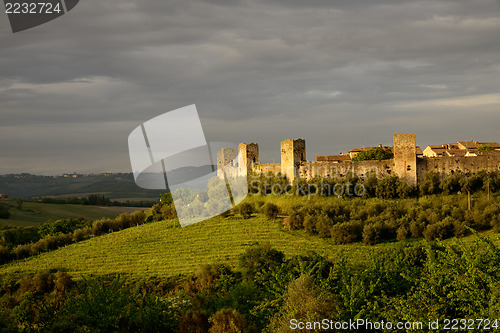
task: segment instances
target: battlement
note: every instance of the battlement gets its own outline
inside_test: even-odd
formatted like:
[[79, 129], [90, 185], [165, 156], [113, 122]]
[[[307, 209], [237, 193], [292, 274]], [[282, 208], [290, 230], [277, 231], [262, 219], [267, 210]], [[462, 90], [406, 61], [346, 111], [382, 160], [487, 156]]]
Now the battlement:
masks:
[[[305, 139], [287, 139], [281, 142], [281, 163], [273, 163], [259, 164], [259, 147], [257, 143], [241, 143], [238, 147], [238, 167], [232, 165], [235, 158], [235, 150], [225, 148], [217, 153], [217, 161], [218, 169], [230, 165], [238, 175], [261, 174], [281, 174], [291, 183], [298, 177], [308, 179], [316, 177], [346, 177], [349, 173], [353, 173], [362, 178], [374, 174], [378, 177], [396, 175], [414, 187], [424, 179], [424, 174], [431, 170], [438, 173], [443, 178], [457, 171], [468, 173], [484, 170], [489, 172], [500, 171], [500, 146], [495, 142], [486, 143], [488, 151], [476, 149], [485, 143], [460, 141], [456, 144], [452, 144], [437, 146], [429, 146], [424, 152], [417, 146], [415, 133], [393, 133], [393, 147], [378, 146], [387, 149], [391, 149], [394, 155], [393, 159], [383, 160], [352, 161], [350, 154], [317, 156], [314, 162], [306, 161], [306, 144]], [[426, 156], [427, 152], [432, 150], [436, 151], [440, 149], [447, 149], [447, 155], [443, 154], [440, 158]], [[369, 148], [355, 149], [349, 152], [365, 151]]]

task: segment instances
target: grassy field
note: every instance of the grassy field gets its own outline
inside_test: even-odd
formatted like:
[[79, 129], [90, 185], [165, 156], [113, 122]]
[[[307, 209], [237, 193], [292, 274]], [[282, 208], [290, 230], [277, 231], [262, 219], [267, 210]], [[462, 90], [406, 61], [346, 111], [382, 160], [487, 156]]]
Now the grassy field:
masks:
[[18, 209], [15, 202], [11, 201], [2, 201], [2, 203], [11, 205], [9, 211], [11, 215], [9, 219], [0, 219], [0, 225], [17, 226], [35, 226], [48, 220], [67, 218], [75, 218], [82, 217], [89, 220], [96, 220], [104, 217], [113, 218], [124, 212], [132, 212], [140, 209], [133, 207], [102, 207], [96, 206], [74, 205], [50, 204], [31, 202], [23, 202], [22, 209]]
[[[284, 252], [288, 256], [307, 253], [313, 251], [334, 260], [344, 254], [352, 265], [365, 262], [380, 249], [391, 249], [400, 246], [401, 242], [387, 242], [371, 246], [360, 243], [341, 245], [334, 244], [332, 240], [308, 235], [304, 230], [294, 231], [285, 231], [280, 228], [279, 222], [270, 221], [260, 214], [255, 214], [252, 218], [245, 220], [238, 216], [218, 217], [182, 228], [169, 228], [169, 222], [158, 222], [146, 224], [91, 239], [20, 261], [10, 263], [0, 267], [0, 274], [12, 274], [19, 275], [45, 270], [56, 269], [68, 271], [77, 278], [83, 275], [103, 275], [119, 273], [138, 277], [161, 277], [193, 273], [201, 264], [216, 263], [237, 264], [238, 256], [254, 243], [268, 243], [273, 247]], [[82, 216], [93, 219], [105, 216], [112, 217], [126, 209], [122, 207], [105, 207], [24, 203], [22, 212], [12, 208], [12, 216], [10, 221], [30, 221], [35, 224], [50, 217], [54, 218]], [[333, 199], [317, 197], [309, 200], [305, 197], [262, 197], [255, 196], [245, 199], [257, 205], [262, 204], [264, 200], [278, 203], [282, 208], [291, 207], [298, 204], [325, 203]], [[487, 232], [495, 242], [499, 242], [499, 233]], [[475, 240], [475, 235], [460, 239], [466, 242]], [[425, 242], [422, 240], [410, 240], [410, 242]], [[420, 200], [431, 200], [425, 197]], [[398, 200], [392, 202], [397, 205]]]
[[[174, 276], [180, 274], [194, 273], [202, 263], [224, 263], [236, 266], [238, 256], [254, 243], [267, 243], [289, 256], [297, 254], [307, 254], [310, 250], [335, 260], [343, 253], [352, 264], [366, 262], [377, 249], [386, 248], [393, 248], [400, 243], [386, 243], [370, 246], [359, 243], [344, 245], [335, 245], [330, 240], [308, 235], [303, 231], [281, 231], [277, 224], [258, 215], [250, 219], [244, 220], [236, 216], [226, 218], [218, 217], [196, 224], [182, 228], [167, 228], [167, 222], [155, 222], [94, 238], [17, 262], [10, 263], [0, 268], [0, 275], [11, 274], [19, 276], [23, 274], [53, 269], [65, 270], [77, 278], [83, 275], [103, 275], [119, 273], [137, 278]], [[464, 241], [471, 241], [475, 236], [468, 236]], [[493, 238], [498, 238], [498, 234], [493, 234]]]

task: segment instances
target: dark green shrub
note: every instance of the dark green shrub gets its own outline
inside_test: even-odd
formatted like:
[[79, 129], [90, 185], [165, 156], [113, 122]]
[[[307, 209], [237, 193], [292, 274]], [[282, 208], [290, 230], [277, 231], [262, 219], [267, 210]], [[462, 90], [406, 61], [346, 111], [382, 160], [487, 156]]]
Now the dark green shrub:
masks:
[[30, 244], [22, 244], [24, 245], [19, 245], [15, 247], [14, 247], [13, 251], [17, 259], [21, 259], [25, 258], [29, 256], [31, 252]]
[[424, 237], [429, 241], [440, 239], [441, 240], [452, 237], [454, 232], [454, 227], [452, 219], [446, 219], [441, 222], [430, 224], [427, 226], [423, 233]]
[[378, 243], [379, 243], [381, 236], [381, 226], [377, 223], [373, 224], [368, 224], [364, 226], [362, 235], [363, 239], [363, 242], [369, 245], [374, 245]]
[[236, 333], [243, 332], [245, 328], [246, 324], [245, 317], [241, 314], [235, 309], [231, 308], [225, 308], [220, 310], [219, 310], [213, 315], [209, 319], [211, 326], [208, 332], [211, 333]]
[[470, 232], [468, 228], [467, 229], [468, 225], [465, 222], [459, 221], [454, 220], [453, 223], [454, 236], [459, 237], [464, 237], [471, 233]]
[[10, 216], [11, 215], [8, 209], [9, 208], [2, 205], [0, 205], [0, 219], [8, 219]]
[[92, 232], [92, 230], [90, 227], [86, 227], [84, 228], [75, 230], [72, 235], [72, 239], [74, 242], [78, 242], [83, 240], [89, 237]]
[[11, 252], [9, 247], [8, 246], [0, 245], [0, 264], [6, 263], [7, 262], [11, 260]]
[[411, 237], [411, 232], [409, 226], [405, 225], [400, 225], [397, 230], [397, 240], [401, 241], [404, 240], [405, 240]]
[[93, 234], [97, 236], [102, 235], [109, 232], [111, 223], [112, 223], [112, 220], [108, 219], [104, 219], [102, 220], [94, 221], [92, 225], [92, 230]]
[[380, 180], [379, 181], [377, 185], [376, 192], [376, 196], [380, 198], [387, 199], [393, 199], [399, 197], [398, 188], [400, 185], [400, 181], [398, 177], [396, 176], [390, 176], [392, 177], [387, 177]]
[[[162, 212], [163, 219], [167, 220], [176, 219], [177, 217], [177, 215], [174, 204], [173, 203], [168, 205], [163, 205], [161, 209], [161, 214]], [[143, 224], [141, 223], [140, 223], [138, 224]]]
[[290, 229], [295, 230], [303, 229], [304, 228], [303, 221], [304, 223], [304, 218], [302, 213], [300, 212], [292, 212], [288, 218], [288, 222], [290, 227]]
[[423, 195], [435, 194], [440, 193], [441, 189], [441, 182], [439, 174], [433, 171], [429, 171], [425, 173], [424, 178], [424, 182], [419, 186], [420, 192]]
[[54, 286], [53, 279], [53, 278], [51, 274], [46, 272], [36, 274], [33, 278], [33, 287], [35, 292], [43, 294], [52, 291]]
[[414, 238], [418, 238], [422, 237], [426, 226], [425, 222], [416, 220], [418, 221], [412, 221], [410, 224], [410, 232], [412, 237]]
[[331, 237], [331, 233], [330, 230], [333, 225], [332, 221], [331, 220], [327, 215], [322, 214], [317, 217], [316, 222], [316, 229], [319, 236], [320, 237], [324, 238]]
[[272, 203], [268, 202], [263, 207], [263, 212], [265, 216], [269, 219], [275, 220], [279, 213], [279, 209], [278, 206]]
[[254, 212], [253, 205], [250, 203], [242, 203], [239, 208], [239, 212], [241, 216], [245, 219], [246, 219], [250, 218], [253, 212]]
[[316, 228], [316, 217], [308, 214], [304, 217], [303, 225], [305, 230], [311, 235], [313, 235], [317, 233]]
[[271, 248], [270, 245], [258, 245], [250, 248], [240, 255], [238, 265], [243, 272], [243, 276], [252, 279], [256, 273], [276, 267], [283, 263], [285, 257], [283, 252]]
[[29, 291], [34, 291], [34, 289], [33, 282], [31, 278], [27, 276], [24, 276], [18, 281], [19, 287], [18, 291], [22, 294], [23, 294]]
[[55, 273], [54, 278], [54, 285], [57, 290], [61, 292], [68, 292], [73, 284], [72, 278], [65, 272], [59, 271]]
[[374, 147], [366, 151], [363, 151], [357, 154], [352, 160], [354, 161], [375, 160], [384, 160], [391, 159], [395, 156], [394, 155], [391, 150], [387, 148], [378, 147]]
[[350, 243], [360, 240], [362, 238], [363, 224], [359, 221], [353, 220], [351, 221], [337, 224], [333, 225], [330, 231], [332, 239], [335, 243], [339, 244], [343, 244]]

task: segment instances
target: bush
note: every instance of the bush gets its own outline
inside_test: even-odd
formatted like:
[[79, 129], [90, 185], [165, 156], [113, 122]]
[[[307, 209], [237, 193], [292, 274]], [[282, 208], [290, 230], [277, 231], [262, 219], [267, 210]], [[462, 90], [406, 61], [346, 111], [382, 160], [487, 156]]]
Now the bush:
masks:
[[11, 215], [7, 207], [1, 206], [0, 207], [0, 219], [8, 219], [10, 216]]
[[364, 226], [362, 235], [363, 239], [363, 242], [369, 245], [373, 245], [378, 244], [381, 236], [381, 228], [379, 224], [368, 224]]
[[102, 220], [94, 221], [92, 225], [92, 230], [93, 234], [97, 236], [102, 235], [106, 233], [110, 230], [110, 225], [112, 222], [112, 220], [108, 219], [104, 219]]
[[275, 220], [279, 213], [279, 209], [278, 206], [272, 203], [268, 202], [263, 207], [263, 212], [265, 216], [269, 219]]
[[399, 195], [398, 190], [401, 186], [400, 184], [401, 182], [397, 176], [390, 176], [392, 177], [387, 177], [380, 180], [377, 185], [376, 190], [376, 196], [380, 198], [387, 199], [391, 199], [398, 198]]
[[73, 280], [72, 279], [66, 272], [59, 271], [55, 273], [54, 278], [54, 285], [57, 290], [61, 292], [65, 292], [69, 290], [73, 284]]
[[427, 241], [438, 240], [436, 239], [442, 240], [453, 236], [454, 230], [453, 220], [448, 218], [440, 222], [433, 224], [429, 224], [426, 228], [423, 233], [423, 234]]
[[242, 203], [239, 208], [239, 212], [241, 216], [245, 219], [246, 219], [250, 218], [253, 212], [253, 207], [251, 203]]
[[410, 222], [410, 232], [412, 237], [414, 238], [418, 238], [422, 237], [426, 226], [424, 222], [417, 220]]
[[316, 230], [319, 236], [320, 237], [324, 238], [331, 237], [330, 230], [332, 226], [332, 222], [328, 216], [323, 214], [317, 217], [316, 222]]
[[165, 205], [162, 206], [161, 211], [163, 219], [168, 220], [176, 219], [177, 217], [177, 215], [174, 204], [172, 202], [171, 204]]
[[212, 325], [210, 329], [209, 328], [209, 333], [236, 333], [243, 332], [245, 328], [246, 324], [245, 317], [241, 314], [235, 309], [231, 308], [225, 308], [218, 311], [208, 319]]
[[35, 291], [42, 294], [47, 293], [52, 290], [54, 285], [52, 277], [52, 275], [46, 272], [36, 274], [33, 278], [33, 285], [34, 291]]
[[362, 236], [362, 232], [363, 228], [361, 221], [350, 221], [348, 222], [340, 223], [333, 226], [330, 231], [333, 241], [338, 244], [342, 244], [351, 243], [360, 240]]
[[240, 256], [238, 265], [241, 269], [244, 276], [251, 279], [259, 272], [263, 270], [268, 270], [274, 267], [276, 267], [283, 263], [284, 259], [284, 253], [277, 250], [273, 249], [268, 245], [258, 245], [250, 248], [242, 254]]
[[14, 253], [17, 259], [22, 259], [28, 257], [30, 254], [31, 253], [30, 244], [22, 244], [24, 245], [19, 245], [14, 248]]
[[22, 294], [26, 293], [24, 292], [32, 291], [34, 290], [33, 283], [32, 279], [27, 276], [23, 276], [18, 282], [19, 286], [19, 289], [18, 289], [21, 293]]
[[307, 232], [311, 235], [317, 234], [316, 233], [316, 217], [311, 215], [307, 214], [304, 219], [303, 224], [304, 227]]
[[419, 186], [420, 192], [423, 195], [434, 194], [440, 193], [441, 189], [442, 189], [439, 174], [433, 171], [429, 171], [425, 173], [424, 178], [424, 182]]
[[92, 232], [92, 229], [89, 227], [84, 227], [86, 228], [76, 230], [73, 232], [72, 239], [74, 242], [78, 242], [83, 240], [89, 237]]
[[351, 159], [354, 161], [375, 160], [384, 160], [391, 159], [395, 156], [394, 155], [391, 150], [391, 149], [379, 147], [374, 147], [370, 149], [369, 150], [360, 152], [356, 156]]
[[401, 241], [404, 240], [408, 239], [411, 235], [411, 232], [409, 227], [405, 225], [400, 225], [398, 229], [397, 230], [397, 240]]
[[289, 217], [288, 220], [289, 225], [291, 230], [299, 230], [304, 228], [303, 221], [304, 223], [304, 218], [302, 213], [300, 212], [292, 212]]
[[2, 264], [8, 262], [11, 258], [10, 248], [8, 246], [0, 245], [0, 264]]

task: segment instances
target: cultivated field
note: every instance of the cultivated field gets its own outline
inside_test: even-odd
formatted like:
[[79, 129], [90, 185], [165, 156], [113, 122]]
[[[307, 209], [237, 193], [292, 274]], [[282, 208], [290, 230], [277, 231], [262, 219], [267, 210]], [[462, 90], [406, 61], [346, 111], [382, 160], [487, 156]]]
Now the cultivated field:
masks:
[[94, 220], [104, 218], [113, 218], [124, 212], [131, 212], [141, 209], [134, 207], [121, 207], [117, 206], [105, 207], [80, 205], [60, 204], [50, 204], [31, 202], [23, 202], [22, 209], [18, 209], [15, 202], [11, 201], [2, 201], [2, 203], [11, 205], [9, 211], [11, 215], [9, 219], [0, 219], [0, 225], [17, 226], [35, 226], [48, 220], [53, 220], [67, 218], [75, 218], [82, 217], [88, 220]]
[[[335, 245], [330, 240], [308, 235], [303, 231], [281, 231], [277, 223], [258, 215], [244, 221], [240, 216], [233, 216], [228, 218], [218, 217], [196, 224], [181, 228], [169, 228], [169, 222], [155, 222], [94, 238], [20, 261], [10, 263], [0, 268], [0, 275], [7, 274], [21, 275], [46, 270], [65, 270], [76, 278], [86, 275], [103, 275], [119, 273], [137, 278], [162, 277], [194, 273], [202, 263], [226, 263], [235, 266], [239, 255], [251, 245], [257, 243], [269, 243], [272, 247], [282, 251], [288, 256], [307, 253], [313, 251], [332, 259], [338, 259], [343, 253], [352, 265], [368, 261], [379, 249], [401, 246], [402, 242], [391, 242], [370, 246], [359, 243], [343, 245]], [[468, 236], [464, 241], [472, 240], [475, 236]], [[499, 235], [491, 233], [492, 237], [496, 239]]]

